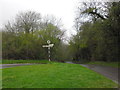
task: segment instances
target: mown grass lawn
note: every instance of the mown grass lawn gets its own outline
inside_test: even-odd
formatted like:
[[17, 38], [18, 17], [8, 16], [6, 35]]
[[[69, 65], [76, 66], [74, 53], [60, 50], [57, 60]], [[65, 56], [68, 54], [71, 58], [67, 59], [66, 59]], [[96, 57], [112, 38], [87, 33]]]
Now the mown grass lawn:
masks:
[[75, 64], [56, 63], [55, 63], [51, 63], [53, 64], [43, 64], [39, 65], [23, 66], [8, 68], [3, 69], [2, 76], [3, 74], [2, 80], [3, 80], [2, 84], [3, 88], [112, 88], [117, 87], [117, 84], [101, 75], [93, 71], [79, 65]]

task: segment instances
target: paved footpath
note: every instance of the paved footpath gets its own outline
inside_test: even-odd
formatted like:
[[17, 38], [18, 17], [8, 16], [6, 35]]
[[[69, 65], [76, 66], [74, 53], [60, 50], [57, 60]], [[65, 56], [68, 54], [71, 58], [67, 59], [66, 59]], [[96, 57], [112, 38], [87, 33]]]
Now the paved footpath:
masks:
[[0, 69], [5, 68], [13, 67], [18, 66], [31, 65], [35, 65], [33, 64], [25, 63], [27, 64], [0, 64]]
[[95, 65], [81, 64], [79, 64], [90, 69], [103, 75], [115, 82], [118, 83], [119, 82], [120, 83], [118, 79], [118, 68], [111, 67], [107, 66]]
[[[107, 66], [96, 65], [84, 64], [79, 64], [90, 69], [105, 76], [106, 77], [117, 83], [119, 82], [120, 83], [118, 79], [118, 68], [111, 67]], [[74, 64], [75, 63], [69, 62], [65, 62], [68, 63]], [[119, 67], [119, 69], [120, 69], [120, 68]]]

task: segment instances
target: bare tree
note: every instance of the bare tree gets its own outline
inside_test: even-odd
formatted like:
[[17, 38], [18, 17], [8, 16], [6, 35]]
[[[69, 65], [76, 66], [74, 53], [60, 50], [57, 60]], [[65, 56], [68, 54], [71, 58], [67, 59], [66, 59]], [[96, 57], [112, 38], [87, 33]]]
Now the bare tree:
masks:
[[47, 26], [48, 24], [52, 24], [57, 27], [61, 28], [63, 26], [61, 22], [62, 22], [60, 18], [58, 20], [55, 16], [51, 15], [47, 15], [43, 17], [42, 20], [44, 25]]
[[41, 15], [40, 14], [33, 11], [28, 11], [26, 12], [22, 12], [17, 15], [14, 22], [9, 22], [5, 25], [5, 29], [10, 32], [13, 32], [18, 33], [18, 32], [33, 33], [36, 29], [37, 31], [40, 27], [41, 19]]
[[18, 31], [18, 32], [23, 31], [25, 31], [25, 33], [29, 33], [32, 32], [32, 33], [36, 30], [37, 30], [41, 21], [41, 15], [38, 13], [32, 11], [28, 11], [28, 12], [18, 14], [16, 18], [16, 21], [15, 26], [17, 27]]
[[110, 16], [108, 14], [111, 3], [105, 2], [81, 2], [83, 3], [79, 3], [79, 7], [77, 9], [75, 21], [75, 28], [78, 32], [80, 29], [80, 27], [82, 23], [86, 22], [90, 22], [95, 21], [99, 19], [100, 19], [104, 20], [108, 18]]

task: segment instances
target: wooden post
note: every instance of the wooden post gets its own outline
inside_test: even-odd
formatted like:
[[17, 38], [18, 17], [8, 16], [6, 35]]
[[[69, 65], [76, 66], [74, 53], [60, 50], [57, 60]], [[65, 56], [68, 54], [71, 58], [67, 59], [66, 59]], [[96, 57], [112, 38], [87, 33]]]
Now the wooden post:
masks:
[[48, 45], [43, 45], [43, 47], [47, 47], [48, 49], [48, 56], [50, 62], [51, 60], [51, 56], [50, 52], [51, 54], [50, 49], [51, 48], [55, 45], [54, 44], [50, 44], [50, 40], [47, 41]]

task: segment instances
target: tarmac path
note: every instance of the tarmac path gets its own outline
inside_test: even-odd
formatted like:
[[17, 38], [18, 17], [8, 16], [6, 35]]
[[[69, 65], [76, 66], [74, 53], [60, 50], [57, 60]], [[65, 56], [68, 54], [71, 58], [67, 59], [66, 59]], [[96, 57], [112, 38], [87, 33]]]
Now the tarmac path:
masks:
[[[115, 82], [120, 84], [120, 80], [118, 80], [118, 75], [119, 77], [118, 73], [119, 75], [118, 71], [120, 71], [117, 69], [120, 69], [120, 68], [113, 68], [115, 67], [105, 66], [97, 65], [83, 64], [79, 64], [94, 71], [100, 74], [101, 74], [106, 77], [110, 79]], [[76, 63], [69, 62], [65, 62], [68, 63], [74, 64]]]
[[0, 64], [0, 69], [13, 67], [19, 66], [30, 65], [35, 65], [33, 64], [25, 63], [27, 64]]
[[118, 79], [118, 73], [119, 75], [118, 71], [118, 68], [111, 67], [107, 66], [95, 65], [81, 64], [79, 64], [90, 69], [105, 76], [106, 77], [117, 83], [120, 83]]

